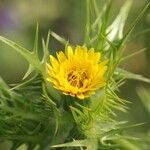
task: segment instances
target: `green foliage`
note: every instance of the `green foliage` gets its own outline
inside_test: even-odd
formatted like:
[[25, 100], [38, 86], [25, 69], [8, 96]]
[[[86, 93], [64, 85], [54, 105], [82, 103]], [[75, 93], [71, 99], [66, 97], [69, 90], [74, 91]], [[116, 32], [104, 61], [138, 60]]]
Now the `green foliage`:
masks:
[[[56, 149], [62, 147], [61, 149], [74, 149], [74, 147], [81, 150], [86, 148], [87, 150], [122, 149], [127, 149], [138, 150], [138, 148], [134, 142], [137, 139], [128, 135], [125, 131], [129, 128], [134, 126], [129, 126], [125, 121], [116, 121], [116, 111], [127, 112], [126, 101], [118, 96], [117, 92], [120, 86], [124, 83], [125, 79], [134, 79], [150, 83], [150, 80], [139, 75], [134, 74], [120, 68], [119, 66], [120, 62], [132, 56], [127, 56], [123, 58], [122, 54], [131, 33], [135, 26], [140, 20], [150, 3], [147, 4], [141, 11], [133, 23], [124, 35], [123, 32], [125, 24], [131, 5], [131, 1], [127, 0], [121, 9], [119, 13], [112, 23], [110, 23], [111, 7], [112, 9], [113, 0], [106, 0], [102, 11], [99, 11], [96, 0], [90, 1], [91, 0], [86, 0], [86, 27], [84, 43], [87, 47], [93, 47], [98, 51], [100, 51], [105, 59], [108, 59], [108, 70], [106, 76], [107, 81], [105, 88], [97, 91], [95, 95], [84, 101], [80, 101], [71, 97], [63, 95], [46, 82], [46, 62], [48, 62], [48, 57], [49, 53], [48, 49], [50, 36], [54, 37], [57, 40], [64, 45], [71, 44], [66, 40], [55, 33], [51, 31], [48, 34], [46, 41], [42, 40], [43, 48], [43, 55], [42, 60], [39, 59], [38, 48], [38, 24], [37, 26], [33, 50], [30, 51], [11, 41], [1, 36], [0, 37], [0, 41], [6, 44], [14, 49], [24, 57], [29, 63], [29, 68], [23, 79], [22, 83], [13, 86], [9, 86], [0, 78], [0, 140], [11, 140], [13, 143], [12, 150], [18, 149], [16, 148], [25, 143], [27, 147], [23, 145], [23, 149], [33, 150], [31, 149]], [[32, 77], [28, 77], [32, 72], [36, 73]], [[147, 105], [146, 101], [143, 103]]]
[[42, 41], [43, 47], [43, 57], [41, 61], [39, 60], [38, 51], [38, 24], [37, 26], [35, 40], [34, 44], [33, 51], [32, 50], [30, 51], [24, 48], [16, 43], [5, 38], [1, 36], [0, 37], [0, 41], [1, 41], [14, 49], [24, 57], [29, 63], [29, 68], [27, 72], [24, 77], [25, 79], [33, 70], [33, 68], [37, 70], [39, 72], [45, 76], [46, 70], [45, 71], [47, 59], [49, 52], [48, 53], [49, 38], [50, 34], [48, 31], [48, 34], [47, 39], [45, 44], [44, 40]]
[[150, 89], [146, 89], [141, 87], [137, 89], [137, 92], [141, 99], [141, 100], [143, 103], [149, 114], [150, 112]]
[[[68, 114], [64, 111], [60, 112], [51, 102], [46, 100], [46, 95], [42, 95], [42, 81], [41, 76], [37, 75], [39, 76], [34, 76], [31, 80], [19, 85], [20, 86], [13, 87], [13, 90], [6, 85], [1, 78], [0, 85], [0, 112], [0, 123], [1, 121], [0, 130], [0, 138], [3, 140], [7, 139], [13, 141], [13, 145], [12, 149], [14, 149], [23, 143], [28, 143], [28, 149], [33, 149], [36, 145], [40, 145], [41, 150], [42, 149], [51, 143], [63, 142], [68, 135], [68, 133], [72, 127], [71, 118], [70, 114]], [[70, 126], [68, 127], [68, 123]]]

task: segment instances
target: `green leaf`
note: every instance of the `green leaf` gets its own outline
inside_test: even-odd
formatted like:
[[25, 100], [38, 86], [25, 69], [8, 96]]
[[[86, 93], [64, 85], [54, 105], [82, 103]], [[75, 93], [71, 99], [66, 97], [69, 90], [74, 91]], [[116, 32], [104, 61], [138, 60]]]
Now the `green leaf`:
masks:
[[27, 78], [34, 70], [33, 66], [32, 66], [30, 63], [27, 71], [23, 77], [23, 80]]
[[140, 147], [137, 145], [128, 140], [124, 139], [119, 139], [115, 142], [118, 143], [120, 145], [121, 145], [122, 148], [126, 150], [142, 150], [141, 147]]
[[90, 0], [86, 0], [86, 20], [85, 31], [84, 44], [87, 45], [90, 39], [91, 23], [91, 19], [90, 21], [91, 18], [90, 11], [90, 3], [91, 1]]
[[62, 144], [54, 145], [50, 147], [52, 148], [67, 147], [77, 147], [82, 148], [86, 147], [86, 150], [97, 150], [98, 149], [97, 145], [98, 147], [97, 143], [97, 139], [86, 139], [84, 140], [75, 140], [72, 142], [70, 142]]
[[113, 0], [110, 0], [106, 2], [106, 8], [103, 16], [100, 17], [102, 18], [101, 21], [102, 23], [100, 27], [99, 26], [98, 37], [97, 49], [102, 50], [104, 49], [105, 45], [105, 39], [100, 35], [107, 36], [107, 32], [106, 32], [108, 24], [109, 18], [110, 18], [111, 10], [113, 4]]
[[150, 83], [150, 79], [142, 76], [142, 75], [132, 73], [128, 71], [124, 70], [120, 68], [117, 68], [117, 72], [116, 70], [115, 75], [117, 75], [118, 77], [118, 75], [123, 77], [127, 79], [137, 80], [145, 82]]
[[93, 0], [93, 5], [95, 12], [95, 13], [98, 18], [99, 13], [98, 4], [97, 5], [97, 0]]
[[75, 140], [72, 142], [70, 142], [62, 144], [54, 145], [50, 147], [52, 148], [65, 147], [84, 147], [85, 146], [86, 148], [87, 144], [87, 140]]
[[11, 47], [23, 56], [29, 63], [29, 67], [26, 73], [23, 78], [24, 80], [34, 69], [37, 70], [39, 72], [45, 77], [46, 73], [46, 64], [49, 54], [48, 48], [49, 44], [50, 36], [50, 32], [49, 30], [47, 37], [46, 42], [47, 43], [43, 42], [43, 57], [41, 62], [38, 55], [38, 25], [37, 25], [35, 37], [34, 48], [33, 46], [33, 51], [30, 51], [24, 48], [16, 43], [1, 36], [0, 37], [0, 41], [6, 44]]
[[123, 6], [122, 7], [118, 15], [114, 21], [107, 29], [107, 33], [108, 33], [107, 37], [110, 41], [114, 41], [116, 39], [122, 39], [123, 37], [123, 31], [126, 21], [128, 15], [132, 2], [132, 0], [127, 0]]
[[141, 19], [148, 8], [150, 4], [150, 2], [148, 2], [143, 9], [142, 9], [137, 17], [129, 28], [128, 30], [125, 34], [121, 41], [120, 46], [120, 47], [124, 46], [124, 45], [127, 41], [130, 35], [137, 24]]
[[11, 47], [23, 56], [30, 64], [40, 72], [42, 72], [40, 73], [44, 72], [45, 68], [44, 67], [40, 62], [40, 60], [39, 60], [37, 55], [35, 55], [35, 53], [28, 50], [22, 47], [16, 43], [1, 36], [0, 37], [0, 41], [1, 41]]
[[122, 58], [121, 57], [121, 61], [126, 61], [126, 60], [131, 58], [139, 54], [141, 54], [141, 53], [146, 51], [147, 49], [148, 48], [143, 48], [139, 50], [138, 50], [135, 52], [126, 56]]
[[141, 100], [143, 103], [145, 107], [149, 113], [150, 115], [150, 89], [146, 89], [142, 87], [138, 88], [137, 89], [137, 93], [141, 99]]
[[97, 29], [97, 25], [100, 29], [102, 22], [102, 17], [105, 13], [108, 1], [104, 4], [104, 5], [102, 9], [99, 13], [93, 24], [91, 26], [91, 30], [95, 31]]
[[[0, 76], [0, 90], [2, 89], [7, 89], [8, 91], [9, 88], [8, 85], [3, 80]], [[0, 91], [0, 92], [2, 92]]]
[[16, 150], [27, 150], [27, 145], [25, 144], [23, 144], [19, 146]]
[[34, 44], [33, 51], [38, 57], [38, 35], [39, 29], [38, 28], [38, 24], [37, 24], [35, 37]]
[[56, 32], [51, 31], [50, 33], [52, 36], [53, 37], [62, 44], [65, 45], [69, 42], [64, 38], [55, 33]]
[[47, 90], [44, 84], [43, 85], [42, 87], [43, 91], [43, 95], [47, 102], [50, 106], [52, 105], [56, 106], [56, 103], [54, 102], [53, 101], [48, 95]]

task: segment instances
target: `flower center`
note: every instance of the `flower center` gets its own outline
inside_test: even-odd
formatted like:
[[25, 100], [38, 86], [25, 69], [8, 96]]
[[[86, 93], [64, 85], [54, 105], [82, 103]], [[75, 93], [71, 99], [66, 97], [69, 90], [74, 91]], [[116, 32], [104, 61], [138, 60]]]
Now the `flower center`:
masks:
[[70, 84], [75, 87], [81, 88], [83, 85], [85, 79], [87, 79], [87, 73], [85, 71], [79, 70], [71, 70], [73, 71], [69, 72], [68, 77], [67, 79]]

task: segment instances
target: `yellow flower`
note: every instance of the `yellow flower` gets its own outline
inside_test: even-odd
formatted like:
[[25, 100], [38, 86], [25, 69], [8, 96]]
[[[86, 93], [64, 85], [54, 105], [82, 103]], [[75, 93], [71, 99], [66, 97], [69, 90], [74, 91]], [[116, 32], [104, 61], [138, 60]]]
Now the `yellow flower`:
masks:
[[101, 54], [98, 52], [94, 52], [94, 49], [92, 48], [88, 50], [87, 49], [86, 47], [77, 46], [74, 51], [73, 51], [72, 47], [68, 46], [67, 49], [67, 54], [65, 54], [61, 51], [55, 54], [57, 55], [57, 59], [51, 55], [50, 56], [50, 63], [52, 64], [47, 64], [48, 74], [47, 81], [51, 82], [54, 86], [57, 89], [61, 91], [66, 95], [70, 95], [74, 97], [78, 97], [80, 99], [84, 99], [85, 97], [89, 97], [90, 95], [95, 94], [95, 90], [96, 90], [105, 85], [105, 81], [104, 74], [107, 70], [107, 66], [106, 65], [107, 61], [101, 61]]

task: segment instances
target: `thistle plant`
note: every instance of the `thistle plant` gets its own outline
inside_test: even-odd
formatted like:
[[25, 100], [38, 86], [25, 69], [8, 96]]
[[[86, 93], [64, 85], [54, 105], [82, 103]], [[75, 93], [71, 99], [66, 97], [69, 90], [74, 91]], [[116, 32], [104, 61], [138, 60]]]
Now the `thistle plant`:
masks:
[[[110, 24], [110, 17], [113, 0], [108, 0], [104, 2], [102, 10], [99, 10], [98, 5], [96, 0], [86, 0], [86, 12], [85, 35], [84, 40], [79, 44], [74, 45], [64, 38], [50, 30], [46, 40], [42, 39], [43, 51], [43, 56], [40, 60], [38, 53], [38, 45], [39, 41], [38, 34], [38, 25], [37, 25], [34, 45], [33, 50], [29, 50], [4, 37], [0, 36], [0, 41], [11, 47], [23, 56], [29, 62], [29, 67], [21, 82], [15, 85], [7, 85], [1, 77], [0, 82], [0, 140], [12, 140], [12, 150], [20, 149], [35, 150], [63, 149], [67, 150], [80, 149], [94, 150], [115, 149], [137, 150], [145, 148], [137, 146], [136, 142], [137, 138], [127, 133], [127, 129], [134, 127], [140, 124], [129, 125], [125, 120], [117, 121], [116, 111], [127, 112], [128, 109], [126, 105], [128, 101], [123, 99], [118, 96], [119, 87], [128, 79], [139, 80], [150, 83], [150, 80], [140, 75], [132, 73], [121, 68], [120, 64], [124, 61], [145, 49], [140, 50], [133, 54], [126, 56], [122, 55], [129, 40], [131, 33], [136, 25], [140, 20], [149, 6], [149, 2], [139, 13], [139, 14], [124, 34], [124, 28], [132, 2], [131, 0], [126, 0], [119, 13], [114, 20]], [[53, 56], [49, 50], [49, 42], [50, 38], [54, 38], [64, 45], [64, 49], [60, 51]]]

